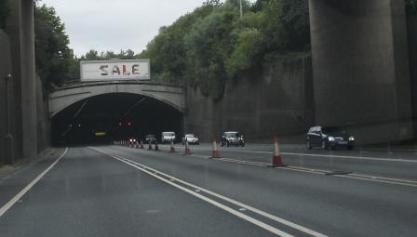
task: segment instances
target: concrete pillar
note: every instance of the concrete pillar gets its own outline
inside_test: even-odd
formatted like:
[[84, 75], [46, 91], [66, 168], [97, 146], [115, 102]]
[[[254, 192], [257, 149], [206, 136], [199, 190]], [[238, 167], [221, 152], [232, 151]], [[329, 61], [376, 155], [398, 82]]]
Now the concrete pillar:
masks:
[[12, 95], [11, 91], [13, 80], [11, 67], [10, 44], [8, 37], [1, 29], [0, 31], [0, 55], [3, 55], [0, 59], [0, 163], [12, 163], [14, 157], [13, 154], [14, 147], [13, 146], [13, 137], [11, 132], [10, 123], [12, 117], [10, 113], [11, 113], [11, 109]]
[[34, 4], [32, 0], [9, 0], [9, 4], [11, 8], [11, 14], [8, 21], [6, 30], [10, 37], [11, 42], [13, 71], [13, 96], [15, 103], [13, 120], [11, 125], [15, 139], [15, 149], [16, 157], [21, 158], [34, 158], [37, 154], [36, 99], [35, 61], [34, 52], [34, 20], [33, 18]]
[[37, 80], [35, 68], [35, 46], [34, 23], [34, 4], [32, 0], [24, 0], [22, 6], [22, 22], [23, 32], [22, 45], [23, 51], [21, 55], [21, 64], [24, 69], [21, 80], [22, 84], [21, 92], [22, 92], [22, 109], [23, 151], [23, 158], [35, 158], [37, 155], [37, 102], [36, 84]]
[[417, 16], [408, 16], [407, 22], [408, 24], [408, 33], [409, 51], [410, 63], [411, 81], [412, 85], [411, 88], [412, 92], [413, 110], [413, 115], [415, 136], [417, 136]]
[[326, 126], [348, 126], [355, 133], [362, 143], [383, 142], [408, 139], [412, 137], [410, 84], [407, 37], [404, 4], [403, 0], [351, 0], [347, 1], [333, 0], [309, 0], [310, 10], [314, 87], [315, 111], [316, 123]]

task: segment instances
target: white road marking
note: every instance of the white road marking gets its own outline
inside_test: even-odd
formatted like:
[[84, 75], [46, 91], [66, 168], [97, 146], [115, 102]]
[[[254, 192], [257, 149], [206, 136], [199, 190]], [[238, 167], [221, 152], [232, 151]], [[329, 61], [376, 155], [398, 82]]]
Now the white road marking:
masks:
[[[205, 193], [222, 200], [245, 209], [276, 222], [282, 224], [309, 235], [317, 237], [328, 237], [326, 235], [279, 217], [258, 209], [222, 195], [203, 188], [167, 174], [137, 162], [128, 159], [110, 155], [99, 149], [91, 148], [96, 151], [118, 160], [128, 165], [136, 168], [160, 180], [173, 186], [198, 198], [205, 201], [238, 217], [254, 224], [266, 230], [279, 236], [290, 237], [291, 235], [276, 228], [235, 210], [229, 207], [215, 201], [199, 193], [201, 193]], [[168, 181], [173, 177], [177, 182], [175, 183]], [[178, 184], [182, 184], [191, 188], [191, 190], [181, 186]], [[198, 193], [194, 192], [197, 189], [201, 191]], [[164, 179], [158, 175], [164, 176], [167, 179]], [[155, 171], [153, 173], [149, 171]]]
[[[396, 162], [413, 163], [417, 163], [417, 160], [403, 159], [383, 158], [379, 157], [363, 156], [353, 156], [343, 155], [323, 154], [302, 153], [294, 152], [281, 152], [281, 155], [302, 156], [315, 157], [334, 158], [349, 159], [362, 160], [377, 161]], [[272, 154], [272, 150], [271, 152], [265, 151], [257, 151], [251, 150], [253, 151], [247, 150], [238, 151], [233, 150], [233, 152], [249, 153], [260, 154]]]
[[374, 177], [375, 178], [368, 178], [356, 176], [344, 175], [334, 175], [337, 177], [341, 177], [356, 180], [366, 181], [380, 183], [395, 185], [407, 186], [410, 187], [417, 188], [417, 185], [415, 185], [408, 183], [404, 183], [391, 181], [383, 180], [379, 180]]
[[417, 182], [409, 180], [394, 179], [390, 178], [380, 177], [371, 176], [363, 175], [352, 174], [348, 175], [336, 175], [334, 176], [340, 177], [358, 180], [365, 181], [381, 183], [395, 185], [407, 186], [410, 187], [417, 188]]
[[[411, 180], [388, 177], [369, 175], [357, 173], [353, 173], [346, 175], [335, 175], [335, 176], [348, 178], [356, 180], [366, 181], [396, 185], [400, 185], [412, 187], [417, 187], [417, 181]], [[281, 169], [299, 172], [320, 175], [324, 175], [333, 171], [329, 170], [326, 170], [309, 168], [296, 166], [286, 166], [284, 167], [276, 167], [277, 169]], [[254, 162], [235, 159], [223, 157], [221, 158], [212, 159], [214, 160], [231, 163], [254, 166], [263, 167], [269, 167], [271, 164], [264, 162]], [[190, 157], [194, 157], [207, 159], [207, 156], [197, 156], [194, 154]], [[252, 153], [265, 153], [272, 154], [271, 152], [257, 151], [252, 151]], [[290, 153], [293, 154], [303, 154], [301, 153]], [[237, 152], [243, 152], [242, 150]]]
[[335, 155], [319, 154], [299, 153], [282, 152], [281, 154], [284, 155], [298, 155], [314, 157], [318, 157], [335, 158], [348, 159], [363, 160], [376, 161], [395, 162], [413, 163], [417, 163], [417, 160], [402, 159], [382, 158], [378, 157], [358, 156], [353, 156]]
[[174, 183], [159, 176], [140, 167], [125, 160], [121, 159], [117, 157], [112, 157], [145, 173], [159, 180], [172, 186], [193, 196], [213, 205], [231, 214], [240, 218], [256, 225], [276, 235], [283, 237], [294, 237], [294, 236], [262, 222], [256, 219], [236, 211], [229, 207], [204, 196], [198, 193], [192, 191], [179, 185]]
[[[362, 156], [348, 155], [344, 155], [322, 154], [305, 153], [293, 152], [281, 152], [281, 155], [290, 155], [294, 156], [299, 155], [313, 157], [337, 158], [346, 159], [366, 160], [375, 161], [397, 162], [412, 163], [417, 163], [417, 160], [405, 159], [381, 158], [383, 157]], [[271, 154], [274, 152], [270, 151], [248, 150], [221, 150], [224, 151], [228, 151], [242, 153], [264, 154]], [[204, 148], [198, 148], [194, 150], [201, 150], [201, 151], [205, 150], [210, 151]], [[271, 148], [272, 150], [272, 145]]]
[[264, 162], [255, 162], [240, 160], [229, 158], [213, 158], [213, 160], [217, 160], [226, 162], [242, 164], [254, 166], [263, 167], [271, 166], [272, 165], [272, 161], [271, 164]]
[[46, 169], [32, 181], [16, 195], [0, 209], [0, 217], [1, 217], [11, 208], [18, 202], [19, 202], [22, 197], [29, 191], [33, 188], [33, 186], [37, 184], [56, 164], [65, 156], [68, 150], [68, 146], [62, 155]]
[[413, 180], [402, 179], [396, 178], [386, 177], [371, 175], [362, 174], [354, 173], [349, 175], [352, 176], [363, 178], [368, 178], [381, 180], [385, 180], [393, 182], [409, 183], [412, 184], [417, 185], [417, 181]]

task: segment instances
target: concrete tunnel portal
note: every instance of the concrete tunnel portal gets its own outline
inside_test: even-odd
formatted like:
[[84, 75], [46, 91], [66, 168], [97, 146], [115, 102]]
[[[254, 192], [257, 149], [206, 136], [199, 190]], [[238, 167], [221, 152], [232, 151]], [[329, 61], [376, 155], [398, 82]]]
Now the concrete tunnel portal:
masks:
[[93, 96], [74, 103], [52, 117], [52, 141], [57, 145], [76, 145], [99, 144], [108, 144], [122, 139], [135, 138], [144, 140], [144, 137], [148, 134], [155, 134], [159, 141], [162, 131], [172, 131], [176, 132], [178, 138], [182, 136], [184, 125], [184, 117], [183, 112], [166, 103], [150, 97], [138, 94], [124, 93], [109, 93], [104, 95]]

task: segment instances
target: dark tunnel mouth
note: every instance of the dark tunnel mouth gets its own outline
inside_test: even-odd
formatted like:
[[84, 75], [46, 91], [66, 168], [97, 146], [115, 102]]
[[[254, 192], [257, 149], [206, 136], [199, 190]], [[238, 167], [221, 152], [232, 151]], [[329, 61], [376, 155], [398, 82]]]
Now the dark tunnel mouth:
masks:
[[75, 103], [62, 110], [51, 119], [51, 132], [53, 145], [58, 146], [92, 145], [103, 144], [110, 144], [116, 141], [124, 140], [132, 138], [139, 140], [143, 140], [147, 134], [154, 134], [160, 142], [161, 133], [165, 131], [172, 131], [176, 133], [177, 141], [183, 135], [184, 121], [184, 117], [183, 113], [173, 106], [165, 102], [143, 95], [128, 93], [109, 93], [100, 95], [93, 96]]

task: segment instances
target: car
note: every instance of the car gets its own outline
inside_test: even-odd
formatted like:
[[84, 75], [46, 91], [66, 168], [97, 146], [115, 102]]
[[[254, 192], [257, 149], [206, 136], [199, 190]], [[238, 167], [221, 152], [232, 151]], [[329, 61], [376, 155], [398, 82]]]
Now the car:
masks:
[[137, 139], [132, 137], [130, 139], [129, 137], [129, 141], [128, 139], [130, 145], [135, 145], [137, 141]]
[[240, 133], [236, 131], [227, 131], [229, 132], [224, 132], [221, 138], [221, 146], [225, 146], [226, 145], [228, 147], [232, 145], [236, 146], [240, 146], [244, 147], [245, 145], [245, 143], [244, 136]]
[[345, 131], [347, 130], [336, 127], [332, 127], [312, 126], [308, 131], [306, 138], [306, 145], [308, 149], [312, 149], [314, 147], [320, 147], [323, 149], [334, 149], [339, 146], [343, 146], [350, 150], [354, 149], [355, 143], [355, 138]]
[[157, 141], [156, 136], [153, 134], [149, 134], [145, 136], [145, 140], [146, 144], [152, 143], [156, 143]]
[[190, 144], [194, 144], [199, 145], [199, 138], [197, 137], [193, 134], [187, 134], [183, 137], [182, 142], [184, 145], [186, 141]]
[[175, 132], [162, 132], [161, 137], [161, 143], [168, 143], [175, 142], [176, 136]]

